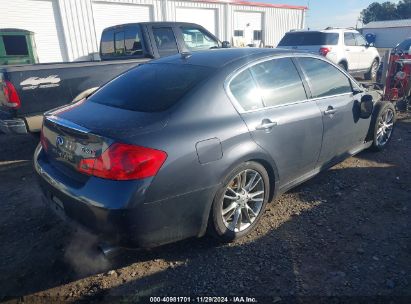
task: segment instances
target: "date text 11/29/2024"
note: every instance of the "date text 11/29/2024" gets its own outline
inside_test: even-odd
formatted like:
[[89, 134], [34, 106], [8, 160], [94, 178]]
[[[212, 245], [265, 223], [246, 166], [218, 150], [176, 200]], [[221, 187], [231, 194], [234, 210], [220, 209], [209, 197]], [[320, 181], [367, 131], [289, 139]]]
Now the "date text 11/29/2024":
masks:
[[149, 297], [150, 303], [258, 303], [257, 299], [253, 297], [236, 296], [228, 297], [218, 297], [214, 296], [214, 297], [210, 296], [210, 297], [205, 296], [191, 297], [169, 297], [166, 296], [162, 297]]

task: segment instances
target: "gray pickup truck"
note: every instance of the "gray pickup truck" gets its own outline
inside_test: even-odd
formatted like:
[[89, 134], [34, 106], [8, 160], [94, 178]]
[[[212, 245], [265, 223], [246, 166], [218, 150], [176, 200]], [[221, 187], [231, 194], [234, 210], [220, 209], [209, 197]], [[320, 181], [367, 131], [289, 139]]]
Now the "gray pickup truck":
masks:
[[172, 22], [148, 22], [142, 23], [125, 24], [107, 28], [103, 31], [100, 46], [100, 61], [72, 62], [6, 66], [0, 66], [0, 130], [6, 133], [19, 133], [38, 132], [41, 128], [43, 113], [59, 106], [87, 97], [99, 87], [115, 77], [129, 69], [153, 59], [178, 53], [188, 53], [199, 50], [230, 47], [229, 42], [220, 42], [215, 36], [199, 25], [190, 23]]

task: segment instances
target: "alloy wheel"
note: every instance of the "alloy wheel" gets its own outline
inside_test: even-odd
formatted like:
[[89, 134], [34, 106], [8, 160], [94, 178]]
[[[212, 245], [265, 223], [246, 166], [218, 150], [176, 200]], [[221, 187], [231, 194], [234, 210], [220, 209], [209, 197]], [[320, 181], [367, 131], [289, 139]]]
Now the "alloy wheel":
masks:
[[260, 173], [255, 170], [247, 169], [242, 171], [231, 180], [226, 188], [223, 198], [221, 213], [224, 225], [231, 231], [237, 233], [245, 230], [256, 220], [262, 209], [264, 199], [266, 195], [264, 181]]
[[394, 124], [394, 114], [393, 110], [388, 108], [378, 119], [378, 125], [376, 138], [378, 146], [382, 147], [383, 146], [388, 142], [391, 136]]

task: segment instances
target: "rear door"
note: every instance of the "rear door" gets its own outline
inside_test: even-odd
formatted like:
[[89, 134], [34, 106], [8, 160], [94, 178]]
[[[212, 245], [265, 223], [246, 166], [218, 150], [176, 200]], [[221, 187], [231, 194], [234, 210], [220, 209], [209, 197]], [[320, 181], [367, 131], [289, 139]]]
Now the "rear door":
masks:
[[257, 63], [241, 71], [230, 80], [229, 87], [232, 97], [238, 102], [239, 110], [253, 138], [273, 159], [277, 164], [281, 187], [313, 169], [317, 160], [320, 151], [322, 136], [322, 125], [321, 114], [315, 102], [311, 102], [307, 100], [305, 88], [298, 72], [291, 58], [287, 57], [267, 60]]
[[374, 55], [369, 47], [367, 47], [367, 42], [364, 37], [360, 34], [355, 32], [354, 37], [355, 37], [357, 46], [359, 50], [359, 59], [358, 68], [363, 70], [368, 69], [370, 68], [372, 63], [374, 59]]
[[353, 32], [348, 32], [344, 33], [344, 48], [348, 63], [348, 70], [356, 70], [360, 69], [360, 57], [361, 47], [356, 46], [356, 41]]
[[350, 79], [342, 72], [330, 63], [318, 58], [304, 57], [299, 57], [298, 61], [308, 82], [312, 96], [312, 101], [316, 102], [322, 114], [323, 126], [324, 131], [321, 152], [318, 162], [318, 166], [331, 162], [336, 161], [341, 157], [347, 155], [348, 151], [362, 144], [366, 136], [370, 120], [360, 119], [355, 109], [356, 95], [354, 97]]

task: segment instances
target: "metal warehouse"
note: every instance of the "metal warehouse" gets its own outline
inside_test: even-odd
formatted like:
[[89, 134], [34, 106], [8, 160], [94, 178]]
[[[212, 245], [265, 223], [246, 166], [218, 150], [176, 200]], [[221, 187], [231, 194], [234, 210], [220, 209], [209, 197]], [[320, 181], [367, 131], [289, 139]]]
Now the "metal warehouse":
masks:
[[180, 21], [197, 23], [203, 26], [222, 40], [226, 40], [237, 46], [253, 45], [258, 46], [276, 46], [286, 31], [304, 28], [306, 7], [301, 6], [283, 5], [233, 0], [84, 0], [0, 0], [0, 28], [18, 28], [34, 32], [35, 41], [40, 62], [48, 62], [69, 61], [90, 59], [90, 54], [98, 52], [101, 33], [104, 28], [118, 24], [149, 21]]
[[375, 40], [375, 46], [379, 48], [392, 48], [407, 38], [411, 37], [411, 19], [404, 19], [402, 20], [397, 20], [381, 21], [371, 22], [367, 24], [363, 27], [362, 31], [364, 35], [371, 33], [376, 35]]

